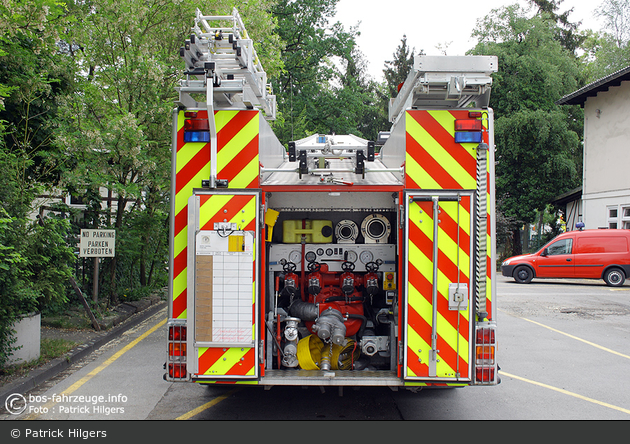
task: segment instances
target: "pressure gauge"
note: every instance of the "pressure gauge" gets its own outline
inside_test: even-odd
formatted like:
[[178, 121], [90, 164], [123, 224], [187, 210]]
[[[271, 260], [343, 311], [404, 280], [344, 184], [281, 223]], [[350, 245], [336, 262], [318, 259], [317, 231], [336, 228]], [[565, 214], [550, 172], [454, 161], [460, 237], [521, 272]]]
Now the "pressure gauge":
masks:
[[365, 250], [360, 253], [359, 260], [364, 264], [366, 264], [373, 261], [373, 256], [372, 252], [368, 251], [369, 250]]
[[349, 250], [345, 252], [345, 260], [353, 263], [357, 261], [358, 257], [357, 253], [355, 251]]
[[305, 254], [305, 258], [307, 262], [315, 262], [316, 258], [316, 254], [314, 251], [310, 251]]
[[294, 250], [290, 252], [289, 257], [289, 261], [293, 263], [297, 264], [301, 262], [301, 254], [298, 250]]
[[324, 253], [324, 252], [323, 248], [318, 248], [316, 252], [318, 256], [322, 256]]

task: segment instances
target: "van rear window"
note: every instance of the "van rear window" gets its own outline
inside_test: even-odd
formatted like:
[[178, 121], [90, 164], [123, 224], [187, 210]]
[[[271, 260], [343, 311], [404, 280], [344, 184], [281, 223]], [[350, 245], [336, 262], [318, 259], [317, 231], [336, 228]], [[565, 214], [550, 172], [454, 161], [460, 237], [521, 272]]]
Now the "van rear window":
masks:
[[600, 237], [579, 237], [577, 242], [578, 246], [578, 252], [583, 254], [588, 253], [609, 253], [628, 252], [628, 245], [626, 237], [618, 237], [608, 237], [604, 238]]

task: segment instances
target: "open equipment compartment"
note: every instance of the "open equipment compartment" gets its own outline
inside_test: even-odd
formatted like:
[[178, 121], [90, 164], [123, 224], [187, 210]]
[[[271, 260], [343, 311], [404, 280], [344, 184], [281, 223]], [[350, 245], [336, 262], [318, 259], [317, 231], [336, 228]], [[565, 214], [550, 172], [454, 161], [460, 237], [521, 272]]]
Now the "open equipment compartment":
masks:
[[273, 370], [342, 371], [373, 370], [395, 374], [397, 364], [398, 308], [398, 214], [399, 192], [323, 191], [267, 192], [265, 196], [267, 208], [277, 212], [275, 224], [266, 241], [267, 286], [265, 290], [266, 324], [266, 374]]

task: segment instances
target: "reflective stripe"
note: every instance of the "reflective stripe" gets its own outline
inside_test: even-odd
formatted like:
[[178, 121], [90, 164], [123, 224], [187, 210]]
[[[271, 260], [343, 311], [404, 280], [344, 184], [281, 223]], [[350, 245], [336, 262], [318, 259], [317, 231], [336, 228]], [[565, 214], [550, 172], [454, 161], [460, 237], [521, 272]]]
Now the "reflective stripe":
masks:
[[[405, 117], [407, 150], [405, 166], [407, 189], [423, 189], [432, 190], [447, 189], [452, 190], [461, 189], [476, 190], [476, 149], [478, 144], [474, 143], [455, 144], [454, 135], [454, 127], [456, 119], [468, 119], [469, 110], [408, 110]], [[486, 289], [488, 313], [492, 313], [491, 306], [491, 275], [493, 262], [488, 248]], [[488, 231], [487, 242], [488, 246], [492, 245], [490, 216], [491, 206], [490, 193], [486, 193], [487, 203]], [[489, 184], [490, 163], [488, 162], [486, 170]], [[488, 134], [484, 133], [484, 141], [488, 144]], [[484, 128], [487, 129], [488, 121], [483, 119]]]
[[198, 375], [217, 376], [255, 376], [255, 348], [247, 348], [233, 347], [231, 348], [223, 347], [198, 348], [199, 368]]
[[217, 132], [218, 151], [217, 156], [217, 179], [228, 180], [228, 188], [259, 188], [259, 156], [258, 137], [260, 126], [260, 116], [258, 111], [221, 111], [216, 113], [216, 120], [226, 121]]
[[[438, 294], [436, 323], [437, 327], [437, 355], [436, 378], [456, 378], [459, 369], [459, 378], [469, 378], [469, 337], [470, 333], [469, 310], [459, 311], [449, 310], [449, 284], [459, 282], [469, 285], [471, 268], [470, 257], [471, 242], [470, 235], [471, 223], [470, 218], [471, 196], [461, 196], [461, 202], [440, 202], [440, 217], [438, 227], [438, 254], [437, 285]], [[433, 316], [432, 298], [433, 286], [433, 226], [432, 202], [409, 202], [407, 255], [408, 259], [407, 313], [408, 323], [406, 330], [407, 342], [407, 355], [406, 378], [428, 378]], [[459, 218], [459, 250], [458, 245], [458, 216]], [[457, 208], [460, 204], [459, 215]]]
[[235, 223], [240, 230], [255, 230], [256, 206], [256, 195], [235, 195], [217, 194], [215, 195], [202, 195], [200, 198], [199, 219], [199, 225], [201, 229], [208, 230], [214, 229], [214, 222], [226, 222]]
[[[187, 230], [188, 200], [195, 188], [201, 187], [202, 180], [210, 179], [210, 145], [206, 143], [184, 143], [183, 131], [184, 123], [184, 111], [179, 111], [177, 119], [177, 145], [174, 184], [176, 192], [174, 205], [175, 211], [173, 251], [175, 263], [173, 273], [173, 308], [172, 317], [185, 319], [186, 299], [186, 279], [187, 259], [186, 254], [188, 238]], [[234, 111], [217, 111], [214, 116], [217, 133], [217, 175], [219, 179], [228, 180], [228, 188], [257, 188], [259, 173], [258, 138], [259, 128], [259, 111]], [[199, 110], [197, 118], [207, 118], [207, 111]], [[242, 219], [234, 215], [234, 221], [242, 227]], [[248, 216], [246, 226], [251, 224], [255, 216], [254, 212], [254, 217]]]

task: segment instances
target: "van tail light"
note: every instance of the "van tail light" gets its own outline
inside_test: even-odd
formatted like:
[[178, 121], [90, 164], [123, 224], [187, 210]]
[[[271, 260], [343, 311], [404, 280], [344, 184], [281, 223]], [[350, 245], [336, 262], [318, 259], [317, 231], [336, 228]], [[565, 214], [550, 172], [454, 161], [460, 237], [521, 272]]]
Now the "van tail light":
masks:
[[475, 336], [475, 385], [496, 385], [498, 377], [496, 354], [496, 325], [483, 324], [476, 327]]
[[168, 325], [167, 348], [167, 354], [168, 372], [165, 378], [170, 381], [187, 380], [188, 376], [186, 368], [187, 352], [187, 327], [185, 321], [177, 320], [171, 320]]

